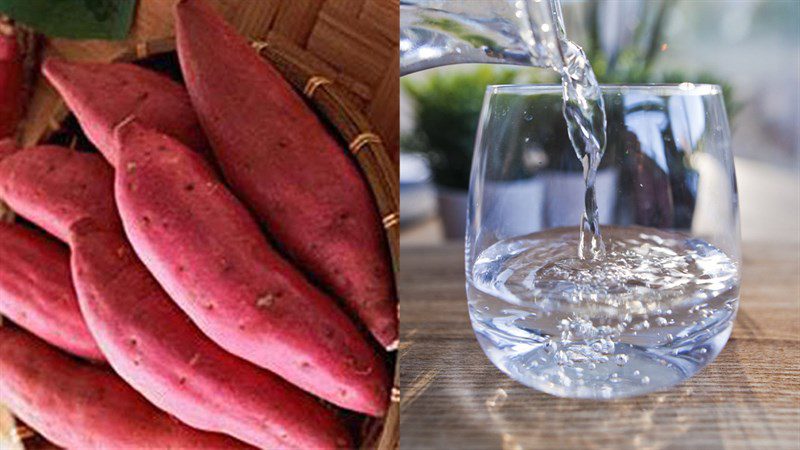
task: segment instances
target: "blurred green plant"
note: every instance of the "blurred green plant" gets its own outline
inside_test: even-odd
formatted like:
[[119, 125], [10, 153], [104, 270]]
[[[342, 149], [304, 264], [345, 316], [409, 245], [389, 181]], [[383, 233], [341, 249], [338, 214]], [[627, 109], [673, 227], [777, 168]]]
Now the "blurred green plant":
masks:
[[509, 84], [515, 81], [519, 71], [508, 69], [498, 69], [487, 65], [468, 71], [444, 74], [439, 72], [433, 73], [419, 81], [402, 80], [402, 86], [415, 103], [415, 126], [413, 132], [405, 135], [401, 138], [401, 148], [425, 155], [430, 163], [435, 183], [440, 186], [456, 189], [465, 189], [468, 183], [475, 131], [477, 127], [483, 100], [483, 94], [487, 85], [500, 84]]
[[[514, 69], [488, 65], [460, 71], [434, 72], [425, 77], [404, 79], [400, 83], [414, 104], [414, 129], [401, 137], [401, 150], [423, 154], [429, 161], [434, 181], [437, 185], [460, 190], [468, 189], [471, 158], [486, 85], [518, 83], [534, 84], [559, 82], [559, 78], [554, 71], [520, 67]], [[742, 106], [735, 101], [732, 86], [710, 73], [690, 74], [679, 71], [658, 71], [653, 67], [662, 53], [663, 33], [672, 10], [677, 2], [667, 0], [660, 2], [646, 3], [645, 7], [655, 9], [635, 28], [630, 44], [610, 56], [601, 49], [599, 35], [598, 0], [587, 3], [588, 32], [584, 48], [599, 81], [606, 84], [621, 83], [677, 83], [689, 81], [697, 83], [716, 84], [722, 87], [726, 108], [731, 121]]]

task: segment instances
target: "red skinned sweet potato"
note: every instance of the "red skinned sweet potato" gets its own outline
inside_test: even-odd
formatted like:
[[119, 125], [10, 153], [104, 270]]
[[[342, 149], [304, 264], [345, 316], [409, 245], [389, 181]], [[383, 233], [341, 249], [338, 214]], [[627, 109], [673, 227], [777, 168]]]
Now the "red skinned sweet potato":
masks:
[[10, 156], [11, 154], [16, 152], [18, 149], [15, 142], [13, 138], [4, 138], [0, 140], [0, 160], [4, 159], [6, 156]]
[[176, 30], [178, 54], [191, 100], [211, 144], [213, 153], [234, 193], [252, 210], [268, 231], [294, 261], [344, 301], [369, 329], [379, 342], [387, 348], [396, 346], [398, 328], [397, 303], [385, 237], [371, 192], [360, 171], [311, 110], [274, 68], [259, 57], [246, 41], [222, 20], [205, 1], [183, 0], [176, 5]]
[[13, 136], [16, 132], [23, 110], [24, 88], [24, 73], [22, 52], [13, 28], [8, 26], [0, 25], [0, 138]]
[[0, 222], [0, 300], [0, 313], [51, 344], [78, 356], [103, 361], [104, 357], [87, 328], [80, 311], [70, 275], [69, 253], [67, 248], [38, 231], [18, 224]]
[[[350, 445], [349, 435], [334, 414], [309, 395], [276, 376], [224, 351], [201, 332], [171, 300], [137, 258], [124, 236], [120, 223], [102, 215], [96, 223], [89, 205], [107, 203], [107, 198], [113, 199], [113, 181], [105, 176], [90, 178], [98, 173], [94, 161], [103, 159], [97, 154], [85, 154], [78, 158], [67, 158], [60, 154], [71, 150], [57, 147], [26, 150], [51, 161], [63, 161], [66, 167], [58, 167], [56, 172], [71, 175], [44, 177], [46, 168], [28, 156], [14, 167], [28, 176], [15, 179], [18, 192], [38, 192], [35, 197], [15, 197], [16, 201], [26, 204], [41, 203], [37, 211], [46, 211], [41, 216], [56, 217], [67, 201], [73, 222], [69, 227], [61, 223], [57, 228], [69, 228], [69, 241], [72, 252], [72, 275], [78, 294], [80, 309], [91, 331], [114, 370], [135, 389], [155, 405], [194, 428], [225, 433], [262, 448], [336, 448]], [[59, 194], [83, 179], [88, 184], [85, 190], [66, 200]]]
[[139, 449], [146, 448], [169, 449], [220, 449], [251, 448], [244, 444], [222, 435], [195, 430], [176, 421], [150, 404], [109, 370], [71, 358], [27, 333], [5, 326], [0, 328], [0, 401], [19, 417], [49, 440], [59, 446], [75, 449]]
[[64, 242], [68, 242], [71, 227], [84, 217], [92, 217], [99, 223], [109, 224], [120, 223], [114, 202], [107, 194], [107, 186], [113, 182], [113, 171], [98, 155], [78, 152], [56, 146], [39, 146], [19, 151], [0, 160], [0, 197], [18, 213]]
[[128, 116], [135, 115], [141, 123], [174, 137], [192, 149], [202, 153], [207, 152], [208, 145], [186, 92], [181, 85], [162, 75], [131, 64], [122, 63], [108, 64], [71, 62], [55, 59], [47, 59], [43, 66], [43, 73], [63, 97], [68, 106], [77, 117], [85, 133], [111, 164], [116, 166], [116, 156], [113, 152], [113, 128]]
[[[5, 138], [0, 140], [0, 162], [6, 157], [18, 151], [15, 140], [12, 138]], [[2, 197], [0, 197], [0, 220], [13, 220], [14, 215], [12, 211], [8, 207], [2, 200]]]
[[89, 220], [75, 227], [72, 238], [73, 272], [84, 316], [112, 366], [127, 382], [162, 410], [170, 412], [185, 423], [199, 429], [222, 432], [261, 448], [332, 449], [352, 446], [348, 433], [334, 414], [311, 396], [276, 376], [224, 351], [201, 332], [171, 300], [140, 262], [120, 230], [107, 231], [94, 227]]
[[116, 172], [115, 195], [127, 236], [142, 261], [174, 300], [208, 336], [228, 351], [270, 370], [298, 386], [342, 407], [374, 415], [383, 415], [388, 404], [388, 380], [384, 364], [347, 316], [270, 247], [248, 212], [226, 188], [201, 158], [170, 137], [142, 127], [132, 120], [118, 128], [116, 133], [120, 166]]

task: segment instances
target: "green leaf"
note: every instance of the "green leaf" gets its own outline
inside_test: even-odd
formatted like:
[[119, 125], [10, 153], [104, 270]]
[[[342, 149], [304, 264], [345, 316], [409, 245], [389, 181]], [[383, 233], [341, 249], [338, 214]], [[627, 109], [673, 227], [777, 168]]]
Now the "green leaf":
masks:
[[48, 36], [78, 39], [95, 39], [118, 40], [126, 38], [132, 23], [136, 4], [136, 0], [0, 0], [0, 11], [16, 21], [28, 26]]

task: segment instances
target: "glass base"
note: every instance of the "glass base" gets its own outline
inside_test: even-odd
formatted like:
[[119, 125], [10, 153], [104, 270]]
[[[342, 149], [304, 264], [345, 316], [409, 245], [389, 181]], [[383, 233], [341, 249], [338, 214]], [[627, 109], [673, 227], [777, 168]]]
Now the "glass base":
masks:
[[564, 364], [563, 357], [564, 352], [580, 350], [568, 347], [558, 351], [558, 341], [547, 339], [528, 345], [498, 345], [496, 338], [491, 338], [476, 328], [477, 339], [489, 359], [500, 369], [516, 381], [543, 392], [560, 397], [590, 399], [611, 399], [641, 395], [674, 386], [689, 378], [716, 358], [728, 340], [731, 333], [735, 314], [731, 314], [728, 320], [698, 331], [686, 338], [669, 345], [650, 347], [620, 343], [616, 345], [614, 355], [610, 355], [605, 361], [596, 359]]

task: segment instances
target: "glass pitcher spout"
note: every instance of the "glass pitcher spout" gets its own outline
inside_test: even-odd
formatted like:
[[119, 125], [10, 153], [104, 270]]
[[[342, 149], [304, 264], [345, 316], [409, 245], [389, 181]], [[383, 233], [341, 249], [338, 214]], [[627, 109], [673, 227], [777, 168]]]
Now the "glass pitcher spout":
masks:
[[559, 50], [560, 16], [560, 5], [558, 0], [400, 0], [400, 71], [403, 75], [438, 66], [463, 63], [493, 63], [545, 67], [557, 66], [559, 59], [555, 56]]

